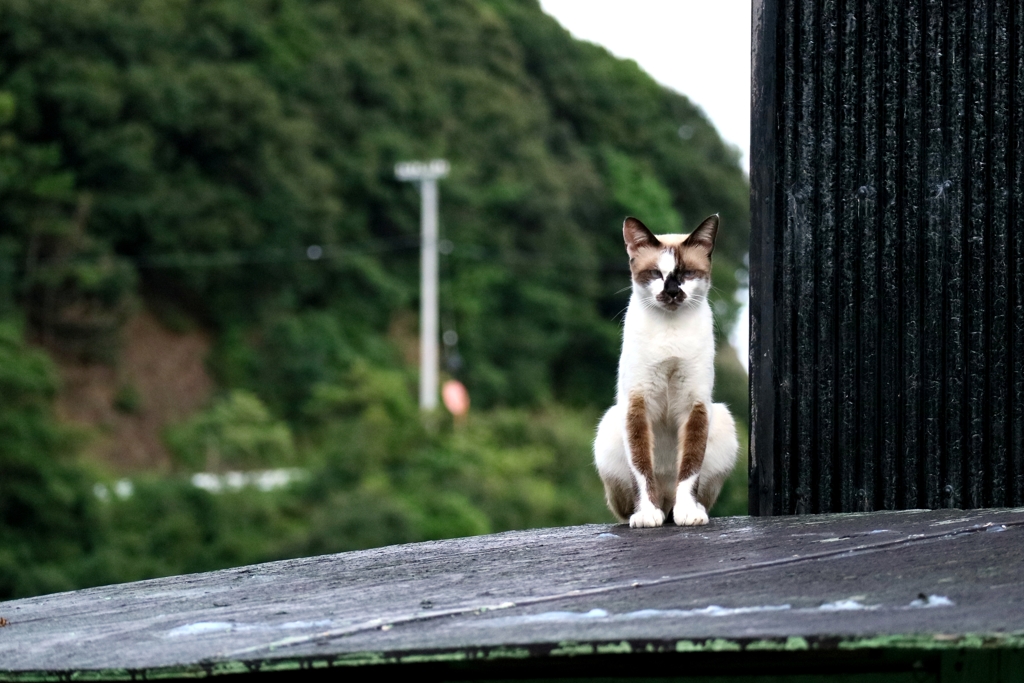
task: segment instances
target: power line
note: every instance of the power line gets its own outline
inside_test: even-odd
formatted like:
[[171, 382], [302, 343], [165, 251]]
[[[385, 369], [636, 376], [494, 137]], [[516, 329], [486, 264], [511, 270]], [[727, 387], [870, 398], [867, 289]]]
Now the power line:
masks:
[[[124, 255], [118, 256], [141, 269], [227, 268], [245, 265], [296, 262], [336, 261], [352, 257], [418, 250], [423, 243], [421, 239], [409, 237], [349, 247], [313, 244], [303, 246], [254, 250], [232, 250], [209, 252], [177, 252], [136, 257]], [[510, 266], [534, 266], [540, 268], [557, 268], [561, 270], [592, 270], [628, 273], [629, 269], [625, 261], [603, 262], [590, 265], [575, 259], [554, 263], [542, 253], [502, 248], [500, 257], [495, 258], [495, 249], [472, 245], [459, 245], [449, 239], [440, 239], [436, 243], [441, 254], [451, 259], [487, 262]], [[44, 263], [59, 260], [45, 257], [37, 262]]]
[[233, 267], [241, 265], [298, 262], [335, 261], [349, 257], [371, 255], [420, 248], [420, 239], [406, 238], [380, 243], [372, 243], [353, 248], [328, 245], [311, 244], [305, 247], [207, 252], [180, 252], [139, 257], [122, 257], [131, 262], [141, 269], [176, 269]]
[[[241, 250], [177, 252], [144, 256], [117, 255], [140, 269], [156, 269], [227, 268], [257, 264], [340, 261], [349, 258], [421, 249], [422, 239], [409, 237], [348, 247], [313, 244], [305, 246], [251, 250]], [[578, 259], [568, 259], [564, 262], [554, 263], [542, 253], [502, 248], [499, 257], [495, 257], [496, 249], [473, 245], [457, 244], [449, 239], [442, 239], [437, 242], [440, 253], [450, 259], [483, 262], [515, 267], [556, 268], [560, 270], [591, 271], [628, 274], [629, 268], [624, 259], [590, 264], [581, 263]], [[36, 263], [40, 265], [65, 260], [52, 257], [39, 259]]]

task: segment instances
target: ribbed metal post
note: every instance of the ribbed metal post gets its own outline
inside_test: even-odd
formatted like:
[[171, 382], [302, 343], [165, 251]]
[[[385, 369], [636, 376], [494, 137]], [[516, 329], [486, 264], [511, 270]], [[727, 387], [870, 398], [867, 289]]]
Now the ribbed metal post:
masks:
[[983, 507], [1024, 504], [1024, 152], [1024, 8], [1017, 0], [754, 0], [751, 184], [751, 513], [761, 515], [929, 507]]

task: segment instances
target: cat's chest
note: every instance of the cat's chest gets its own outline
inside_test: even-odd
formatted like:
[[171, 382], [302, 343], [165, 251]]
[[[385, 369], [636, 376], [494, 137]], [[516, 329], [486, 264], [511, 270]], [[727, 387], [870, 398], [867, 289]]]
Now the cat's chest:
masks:
[[681, 343], [677, 340], [660, 344], [652, 341], [638, 347], [635, 353], [624, 356], [621, 362], [627, 372], [634, 380], [648, 389], [674, 389], [699, 380], [702, 374], [701, 369], [706, 363], [698, 347]]
[[[627, 392], [639, 390], [646, 394], [703, 393], [704, 386], [713, 381], [713, 331], [698, 318], [687, 325], [661, 325], [654, 323], [629, 325], [625, 331], [622, 356], [620, 360], [620, 380], [627, 385], [619, 387]], [[643, 323], [648, 321], [633, 321]]]

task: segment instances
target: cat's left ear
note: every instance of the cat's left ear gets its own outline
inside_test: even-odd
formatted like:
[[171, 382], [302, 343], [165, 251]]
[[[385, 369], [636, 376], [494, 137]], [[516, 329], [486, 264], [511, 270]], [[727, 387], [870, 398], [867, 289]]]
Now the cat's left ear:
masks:
[[660, 247], [661, 243], [647, 227], [639, 220], [629, 215], [624, 221], [623, 226], [623, 236], [628, 255], [631, 259], [635, 258], [640, 250], [645, 247]]
[[687, 238], [684, 243], [685, 246], [696, 247], [700, 248], [705, 251], [709, 258], [714, 250], [715, 241], [720, 221], [719, 214], [713, 214], [705, 219]]

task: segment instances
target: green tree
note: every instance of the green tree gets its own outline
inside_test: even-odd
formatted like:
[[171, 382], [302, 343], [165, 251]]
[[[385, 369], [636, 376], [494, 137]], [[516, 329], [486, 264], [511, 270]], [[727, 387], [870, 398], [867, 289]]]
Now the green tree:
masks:
[[291, 431], [285, 423], [275, 420], [257, 396], [243, 390], [234, 390], [216, 402], [208, 409], [168, 431], [167, 440], [181, 465], [192, 470], [218, 471], [225, 469], [250, 469], [295, 463], [295, 447]]
[[[690, 101], [659, 86], [634, 65], [572, 38], [533, 2], [474, 0], [453, 2], [189, 1], [154, 0], [144, 5], [108, 0], [58, 0], [43, 4], [10, 0], [0, 5], [0, 87], [16, 105], [4, 110], [24, 160], [47, 168], [32, 188], [16, 187], [14, 171], [0, 191], [23, 259], [40, 218], [55, 212], [59, 223], [72, 220], [82, 197], [90, 198], [84, 238], [101, 248], [88, 262], [93, 270], [128, 259], [139, 270], [143, 297], [172, 297], [213, 330], [239, 330], [253, 357], [265, 357], [276, 342], [262, 332], [287, 316], [322, 313], [342, 326], [327, 356], [362, 355], [380, 348], [393, 317], [416, 306], [417, 196], [390, 175], [395, 160], [444, 155], [454, 164], [442, 191], [442, 230], [457, 246], [446, 262], [445, 300], [460, 334], [461, 371], [478, 405], [533, 405], [553, 399], [580, 404], [610, 400], [617, 346], [616, 320], [628, 275], [618, 232], [624, 212], [634, 212], [660, 229], [684, 230], [710, 212], [723, 215], [723, 228], [715, 262], [715, 305], [723, 335], [729, 334], [737, 308], [734, 295], [747, 237], [746, 183], [735, 156]], [[256, 377], [266, 366], [254, 366], [249, 377], [233, 376], [276, 409], [299, 405], [289, 396], [309, 391]], [[312, 263], [304, 256], [308, 245], [320, 245], [324, 257]], [[693, 132], [685, 141], [677, 132], [682, 125]]]
[[53, 367], [44, 353], [26, 347], [18, 325], [9, 320], [0, 320], [0, 479], [0, 598], [64, 590], [76, 587], [83, 581], [76, 564], [98, 540], [94, 506], [86, 473], [67, 458], [75, 436], [56, 421], [51, 407], [56, 385]]
[[[47, 0], [0, 0], [0, 320], [26, 320], [0, 328], [0, 597], [313, 553], [522, 527], [610, 520], [589, 455], [598, 412], [612, 400], [629, 271], [619, 230], [625, 213], [635, 214], [658, 231], [686, 231], [711, 212], [723, 216], [712, 276], [720, 344], [733, 328], [748, 234], [748, 187], [737, 157], [688, 98], [660, 86], [633, 64], [573, 38], [531, 0]], [[75, 461], [86, 438], [61, 427], [53, 415], [54, 373], [43, 352], [23, 340], [113, 363], [121, 324], [138, 306], [177, 311], [213, 337], [210, 365], [222, 398], [166, 435], [184, 468], [306, 465], [313, 475], [281, 491], [210, 494], [179, 478], [138, 477], [133, 496], [97, 501], [86, 474]], [[475, 409], [465, 425], [421, 416], [413, 400], [415, 379], [407, 357], [418, 303], [419, 200], [414, 188], [393, 179], [395, 161], [444, 156], [453, 166], [441, 189], [441, 230], [455, 249], [441, 258], [444, 323], [458, 332], [458, 363], [447, 368], [469, 387]], [[717, 396], [745, 418], [746, 375], [724, 349], [719, 355]], [[727, 497], [735, 510], [743, 494], [739, 473]], [[128, 391], [120, 400], [123, 411], [140, 404]]]

